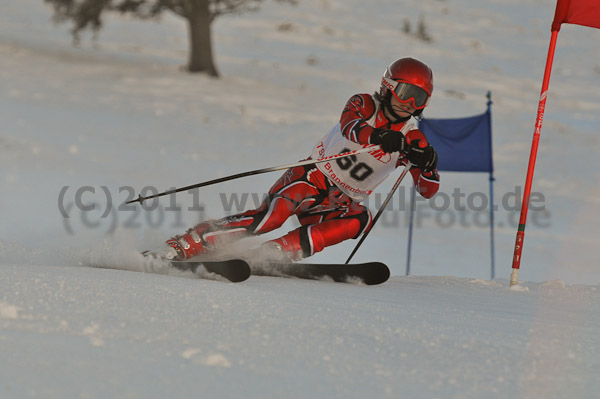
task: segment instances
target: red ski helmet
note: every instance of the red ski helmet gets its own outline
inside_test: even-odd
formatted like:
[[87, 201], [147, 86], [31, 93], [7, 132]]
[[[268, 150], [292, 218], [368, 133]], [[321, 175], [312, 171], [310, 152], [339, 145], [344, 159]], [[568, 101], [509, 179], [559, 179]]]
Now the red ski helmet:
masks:
[[425, 64], [418, 60], [406, 57], [398, 59], [388, 66], [382, 77], [380, 93], [383, 98], [389, 101], [391, 92], [399, 102], [411, 102], [413, 106], [416, 110], [421, 110], [426, 107], [433, 92], [433, 74], [431, 69]]

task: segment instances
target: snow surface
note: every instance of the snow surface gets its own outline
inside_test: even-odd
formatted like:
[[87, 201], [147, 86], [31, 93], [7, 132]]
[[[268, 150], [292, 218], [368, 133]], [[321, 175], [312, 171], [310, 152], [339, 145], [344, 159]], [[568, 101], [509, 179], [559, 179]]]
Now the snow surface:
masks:
[[[192, 275], [143, 264], [135, 251], [151, 248], [203, 218], [222, 216], [233, 196], [249, 193], [247, 209], [269, 188], [278, 173], [252, 177], [163, 200], [155, 211], [117, 209], [132, 189], [136, 194], [147, 185], [162, 190], [244, 171], [293, 162], [308, 156], [314, 144], [336, 121], [346, 99], [354, 93], [376, 91], [383, 68], [396, 57], [410, 55], [427, 62], [434, 70], [437, 88], [426, 114], [431, 117], [460, 117], [484, 111], [487, 91], [492, 90], [496, 203], [502, 204], [524, 181], [554, 7], [554, 0], [414, 1], [304, 0], [296, 7], [273, 4], [254, 14], [219, 19], [214, 25], [216, 61], [223, 75], [219, 80], [179, 72], [187, 53], [185, 24], [169, 15], [157, 22], [141, 22], [119, 17], [109, 18], [95, 45], [89, 39], [72, 48], [67, 25], [53, 26], [50, 9], [40, 0], [19, 0], [0, 4], [0, 398], [322, 397], [503, 398], [595, 398], [600, 387], [600, 331], [598, 242], [599, 119], [600, 31], [565, 25], [560, 32], [533, 189], [544, 194], [545, 212], [530, 212], [519, 287], [507, 285], [518, 214], [504, 206], [497, 213], [496, 249], [497, 279], [490, 281], [488, 228], [478, 225], [475, 212], [437, 212], [423, 202], [412, 254], [411, 276], [405, 277], [406, 217], [397, 209], [408, 196], [407, 184], [355, 257], [355, 261], [379, 260], [389, 264], [394, 277], [378, 287], [259, 277], [237, 284], [194, 279]], [[442, 174], [442, 191], [488, 192], [488, 175]], [[404, 20], [411, 17], [413, 29], [422, 14], [433, 41], [427, 44], [402, 32]], [[351, 240], [314, 257], [315, 262], [338, 262], [345, 259], [356, 243]], [[84, 204], [96, 204], [96, 210], [82, 213], [75, 204], [77, 189], [88, 188], [80, 193]], [[122, 270], [83, 267], [97, 261]], [[379, 189], [382, 197], [393, 184], [393, 178]], [[256, 246], [262, 240], [248, 240], [241, 248]], [[182, 206], [182, 212], [164, 209], [173, 205]], [[278, 234], [296, 226], [291, 221]]]

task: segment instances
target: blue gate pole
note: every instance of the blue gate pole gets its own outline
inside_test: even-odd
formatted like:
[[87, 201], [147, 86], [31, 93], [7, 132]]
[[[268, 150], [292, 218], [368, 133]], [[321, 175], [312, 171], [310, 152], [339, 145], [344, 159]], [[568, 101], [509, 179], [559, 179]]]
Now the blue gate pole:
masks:
[[491, 108], [492, 103], [491, 96], [491, 91], [487, 92], [488, 103], [487, 101], [488, 123], [488, 129], [490, 136], [490, 174], [489, 178], [490, 184], [490, 239], [491, 261], [491, 279], [493, 280], [495, 277], [495, 246], [494, 223], [494, 205], [493, 184], [495, 180], [493, 173], [493, 152], [492, 131]]
[[411, 189], [410, 208], [410, 219], [409, 223], [408, 242], [407, 256], [406, 271], [406, 276], [410, 275], [411, 249], [412, 245], [413, 223], [415, 207], [415, 196], [416, 190], [413, 184]]
[[490, 172], [490, 179], [489, 177], [490, 185], [490, 234], [491, 244], [490, 242], [491, 248], [491, 280], [495, 279], [495, 250], [494, 227], [494, 216], [493, 185], [494, 179], [493, 174], [494, 173]]

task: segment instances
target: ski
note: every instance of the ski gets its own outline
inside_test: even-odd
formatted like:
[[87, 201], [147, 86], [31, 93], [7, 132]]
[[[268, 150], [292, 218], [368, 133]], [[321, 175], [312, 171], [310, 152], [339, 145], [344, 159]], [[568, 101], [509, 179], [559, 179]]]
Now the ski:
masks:
[[179, 270], [190, 270], [201, 278], [209, 278], [205, 272], [213, 273], [222, 277], [231, 282], [241, 282], [247, 280], [251, 274], [250, 268], [247, 262], [241, 259], [229, 259], [231, 260], [213, 261], [170, 261], [170, 264], [175, 268]]
[[323, 264], [301, 263], [279, 263], [269, 263], [265, 266], [257, 267], [252, 267], [252, 274], [260, 276], [273, 276], [292, 277], [304, 279], [319, 280], [329, 278], [335, 282], [350, 283], [362, 282], [367, 285], [375, 285], [383, 283], [389, 279], [390, 275], [390, 270], [384, 263], [378, 262], [371, 262], [355, 264]]

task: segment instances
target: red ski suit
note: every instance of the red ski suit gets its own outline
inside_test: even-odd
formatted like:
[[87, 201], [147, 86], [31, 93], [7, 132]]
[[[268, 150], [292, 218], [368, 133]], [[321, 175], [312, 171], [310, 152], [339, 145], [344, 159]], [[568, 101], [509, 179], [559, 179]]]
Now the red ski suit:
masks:
[[[287, 170], [270, 189], [266, 198], [259, 208], [217, 220], [204, 222], [188, 230], [184, 235], [171, 238], [167, 243], [176, 249], [186, 259], [240, 238], [267, 233], [279, 227], [292, 215], [296, 215], [300, 223], [300, 227], [273, 241], [293, 259], [299, 259], [313, 255], [327, 247], [358, 236], [370, 228], [372, 219], [369, 209], [361, 204], [355, 193], [349, 191], [349, 186], [319, 164], [292, 168]], [[370, 138], [375, 129], [383, 128], [399, 131], [409, 129], [412, 125], [407, 122], [393, 123], [388, 120], [374, 97], [368, 94], [357, 94], [349, 99], [342, 113], [339, 125], [330, 134], [329, 138], [344, 141], [339, 135], [350, 142], [365, 146], [371, 145]], [[439, 187], [439, 176], [436, 170], [426, 173], [414, 166], [410, 171], [416, 187], [422, 196], [429, 198], [435, 194]], [[403, 154], [396, 153], [395, 165], [387, 165], [388, 169], [406, 165], [407, 161]], [[371, 168], [364, 166], [364, 170], [358, 171], [358, 178], [365, 177]], [[383, 152], [374, 146], [374, 154], [381, 156]], [[383, 174], [390, 174], [387, 169]]]

